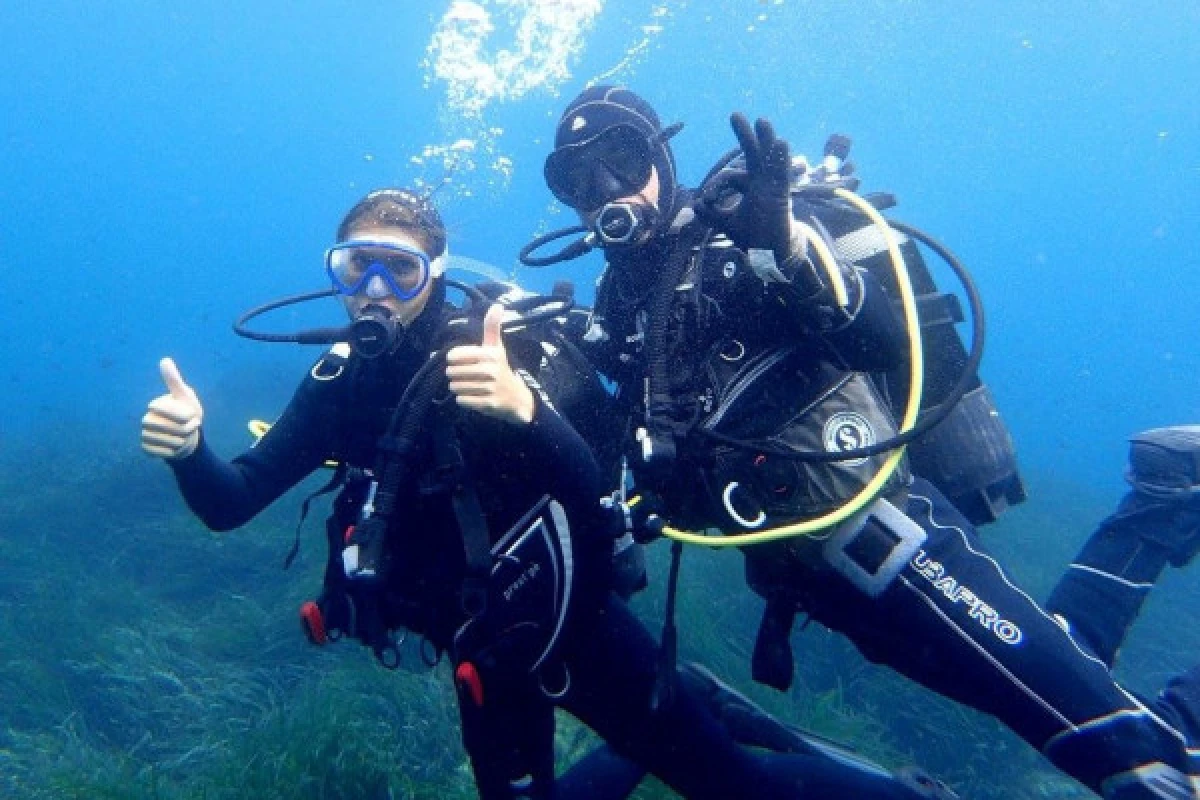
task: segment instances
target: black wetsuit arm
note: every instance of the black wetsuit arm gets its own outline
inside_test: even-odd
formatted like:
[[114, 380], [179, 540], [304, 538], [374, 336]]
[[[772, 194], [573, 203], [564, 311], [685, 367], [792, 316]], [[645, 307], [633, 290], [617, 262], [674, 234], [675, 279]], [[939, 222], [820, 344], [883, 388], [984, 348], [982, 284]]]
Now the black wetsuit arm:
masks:
[[186, 503], [201, 521], [213, 531], [226, 531], [241, 526], [319, 466], [328, 455], [332, 414], [323, 414], [322, 392], [310, 381], [302, 385], [281, 417], [254, 447], [228, 462], [220, 458], [203, 439], [195, 452], [187, 458], [169, 462]]
[[831, 347], [845, 369], [868, 372], [892, 369], [904, 360], [906, 335], [893, 307], [878, 279], [869, 271], [839, 264], [848, 295], [848, 305], [842, 308], [836, 301], [827, 276], [818, 272], [811, 262], [789, 259], [780, 270], [788, 280], [765, 279], [765, 307], [773, 324], [797, 331], [802, 335], [820, 337]]
[[[535, 390], [535, 409], [532, 421], [525, 426], [494, 420], [478, 420], [481, 435], [487, 428], [494, 432], [477, 440], [475, 452], [484, 459], [476, 465], [481, 488], [488, 486], [489, 473], [508, 474], [520, 484], [511, 488], [519, 495], [537, 497], [547, 493], [562, 506], [569, 524], [578, 588], [584, 592], [578, 598], [578, 607], [590, 606], [608, 588], [614, 527], [612, 515], [601, 507], [600, 500], [605, 489], [600, 468], [581, 435]], [[527, 509], [509, 508], [519, 514]]]
[[583, 514], [593, 514], [592, 507], [599, 508], [599, 500], [604, 491], [600, 469], [590, 449], [577, 431], [535, 391], [535, 409], [532, 421], [522, 429], [527, 473], [546, 482], [546, 490], [568, 509], [577, 508]]
[[865, 270], [858, 270], [860, 288], [860, 300], [857, 312], [846, 324], [825, 334], [826, 339], [849, 368], [860, 371], [882, 371], [892, 369], [906, 359], [906, 333], [879, 281], [873, 274]]

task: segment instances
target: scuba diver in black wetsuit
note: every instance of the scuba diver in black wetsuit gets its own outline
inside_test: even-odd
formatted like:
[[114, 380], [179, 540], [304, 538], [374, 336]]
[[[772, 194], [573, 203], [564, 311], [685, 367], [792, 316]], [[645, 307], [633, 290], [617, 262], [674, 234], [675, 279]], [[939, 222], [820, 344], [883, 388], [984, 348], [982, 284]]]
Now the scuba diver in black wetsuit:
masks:
[[[142, 448], [167, 460], [190, 508], [214, 531], [240, 526], [329, 459], [339, 464], [327, 488], [340, 488], [327, 529], [331, 549], [321, 596], [300, 611], [307, 635], [318, 644], [345, 634], [367, 644], [386, 667], [399, 663], [395, 631], [410, 630], [424, 636], [431, 659], [448, 653], [453, 663], [465, 744], [482, 798], [625, 797], [646, 769], [686, 797], [873, 797], [912, 800], [921, 796], [885, 774], [871, 774], [826, 757], [756, 754], [734, 743], [687, 684], [672, 685], [673, 703], [652, 709], [657, 647], [650, 635], [608, 588], [614, 516], [601, 507], [602, 479], [589, 449], [556, 409], [589, 406], [588, 391], [604, 392], [590, 366], [574, 369], [555, 331], [566, 304], [554, 298], [525, 298], [458, 284], [471, 300], [465, 313], [444, 302], [446, 230], [429, 200], [404, 190], [371, 193], [348, 213], [325, 260], [333, 290], [290, 298], [255, 309], [236, 323], [239, 333], [265, 340], [336, 344], [314, 365], [280, 417], [254, 447], [227, 463], [211, 451], [202, 437], [203, 406], [169, 358], [160, 365], [168, 392], [152, 401], [142, 423]], [[350, 327], [281, 335], [250, 332], [245, 323], [261, 313], [302, 300], [339, 294], [352, 318]], [[596, 752], [556, 786], [553, 745], [555, 706], [565, 708], [599, 733], [613, 750]]]
[[[795, 161], [768, 122], [731, 118], [740, 148], [717, 165], [695, 193], [679, 186], [669, 140], [681, 126], [662, 127], [651, 105], [625, 88], [597, 85], [584, 91], [563, 112], [545, 168], [546, 183], [559, 200], [579, 213], [582, 225], [538, 237], [521, 252], [526, 264], [543, 267], [602, 247], [607, 261], [585, 345], [598, 370], [615, 383], [630, 423], [622, 430], [641, 501], [628, 511], [645, 538], [661, 532], [679, 542], [742, 546], [750, 585], [768, 600], [752, 664], [757, 679], [783, 688], [793, 671], [787, 635], [798, 610], [850, 637], [862, 653], [941, 693], [997, 717], [1066, 772], [1106, 798], [1196, 798], [1199, 771], [1200, 671], [1180, 675], [1156, 700], [1139, 700], [1112, 681], [1107, 660], [1068, 633], [1069, 624], [1044, 611], [988, 556], [972, 523], [923, 473], [906, 469], [900, 445], [947, 445], [913, 462], [937, 472], [939, 460], [962, 460], [961, 486], [950, 468], [933, 475], [979, 523], [1023, 497], [1004, 429], [975, 377], [977, 341], [962, 376], [919, 417], [925, 353], [913, 279], [892, 227], [925, 241], [923, 233], [884, 220], [873, 205], [848, 190], [858, 184], [839, 171], [847, 142], [836, 142], [816, 169]], [[1196, 503], [1198, 438], [1173, 430], [1151, 436], [1158, 458], [1133, 458], [1134, 496], [1098, 534], [1095, 557], [1121, 578], [1121, 561], [1158, 534], [1163, 551], [1190, 558], [1197, 540], [1196, 516], [1180, 515], [1181, 504]], [[1085, 588], [1067, 579], [1056, 594], [1059, 605], [1119, 640], [1124, 628], [1078, 608]], [[581, 236], [553, 255], [536, 255], [547, 243], [576, 233]], [[866, 263], [879, 254], [894, 270], [882, 277]], [[680, 530], [723, 529], [724, 540]], [[985, 463], [985, 479], [969, 474], [976, 461]], [[900, 389], [902, 413], [886, 397]], [[921, 312], [946, 312], [935, 303], [922, 303]], [[905, 337], [892, 304], [903, 308]], [[853, 214], [870, 221], [846, 227]]]

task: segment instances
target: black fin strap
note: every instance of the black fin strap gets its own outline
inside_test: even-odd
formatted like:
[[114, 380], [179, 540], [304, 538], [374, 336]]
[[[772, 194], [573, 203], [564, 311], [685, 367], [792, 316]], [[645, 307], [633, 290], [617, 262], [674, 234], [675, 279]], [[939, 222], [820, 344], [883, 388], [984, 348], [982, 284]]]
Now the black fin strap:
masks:
[[300, 531], [309, 512], [312, 501], [340, 487], [344, 481], [346, 472], [345, 463], [339, 463], [329, 481], [320, 488], [306, 497], [303, 501], [300, 518], [295, 529], [294, 540], [282, 566], [284, 570], [289, 569], [297, 556], [300, 548]]
[[675, 609], [680, 565], [683, 549], [681, 541], [672, 541], [671, 554], [665, 611], [659, 662], [655, 684], [651, 700], [651, 709], [656, 712], [666, 708], [673, 702], [677, 664], [677, 631], [675, 623]]

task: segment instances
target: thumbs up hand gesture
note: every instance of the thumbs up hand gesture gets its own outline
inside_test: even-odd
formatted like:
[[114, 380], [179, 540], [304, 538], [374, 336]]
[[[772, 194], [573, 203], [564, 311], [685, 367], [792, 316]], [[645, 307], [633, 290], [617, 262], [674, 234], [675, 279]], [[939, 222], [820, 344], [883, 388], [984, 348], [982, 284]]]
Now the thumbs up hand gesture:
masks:
[[463, 345], [452, 348], [447, 354], [447, 374], [450, 389], [460, 406], [512, 423], [528, 424], [532, 421], [535, 408], [534, 398], [528, 385], [510, 368], [503, 342], [501, 327], [504, 310], [498, 303], [489, 308], [483, 322], [483, 340], [481, 345]]
[[185, 458], [198, 447], [203, 409], [194, 390], [185, 383], [172, 358], [164, 358], [159, 362], [160, 373], [168, 392], [152, 400], [142, 420], [141, 444], [146, 453], [170, 460]]

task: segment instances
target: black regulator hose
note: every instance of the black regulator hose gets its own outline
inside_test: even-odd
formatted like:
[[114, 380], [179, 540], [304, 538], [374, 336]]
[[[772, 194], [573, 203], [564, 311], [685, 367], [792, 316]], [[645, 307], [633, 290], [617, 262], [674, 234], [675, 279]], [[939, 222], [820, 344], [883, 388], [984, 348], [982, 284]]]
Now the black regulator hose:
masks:
[[465, 294], [473, 304], [485, 305], [489, 302], [486, 294], [473, 285], [447, 277], [441, 278], [447, 286], [457, 289]]
[[[535, 237], [520, 250], [518, 256], [521, 263], [530, 267], [544, 267], [581, 257], [591, 251], [593, 247], [589, 240], [590, 228], [581, 224], [549, 232]], [[533, 256], [532, 253], [549, 243], [575, 234], [584, 234], [581, 238], [567, 245], [561, 250], [546, 256]]]
[[275, 334], [249, 330], [246, 325], [249, 321], [275, 309], [325, 297], [330, 297], [336, 295], [336, 290], [330, 288], [292, 296], [273, 301], [254, 307], [237, 318], [233, 325], [234, 332], [238, 335], [251, 340], [277, 343], [328, 344], [337, 341], [344, 336], [346, 327], [331, 328], [321, 328], [289, 334]]
[[[286, 297], [257, 306], [240, 315], [233, 324], [235, 334], [248, 339], [272, 343], [289, 343], [327, 345], [347, 340], [350, 335], [352, 326], [327, 327], [304, 330], [292, 333], [270, 333], [251, 330], [246, 326], [251, 320], [277, 309], [318, 299], [337, 295], [336, 289], [329, 288]], [[538, 323], [567, 313], [574, 306], [573, 299], [561, 297], [548, 298], [537, 296], [518, 300], [511, 305], [518, 312], [529, 306], [537, 309], [533, 313], [522, 314], [521, 318], [507, 325], [506, 330]], [[492, 301], [484, 292], [471, 284], [444, 276], [440, 279], [448, 286], [463, 292], [471, 304], [485, 309]]]
[[436, 396], [446, 385], [444, 372], [446, 349], [442, 349], [433, 355], [417, 372], [402, 395], [392, 415], [384, 438], [388, 443], [388, 450], [378, 471], [378, 488], [375, 500], [376, 514], [388, 520], [395, 507], [395, 502], [401, 487], [409, 481], [412, 460], [409, 456]]
[[[655, 422], [665, 417], [676, 423], [671, 414], [674, 403], [670, 389], [667, 338], [671, 310], [676, 294], [676, 288], [681, 282], [691, 262], [690, 255], [694, 238], [680, 235], [673, 240], [666, 267], [661, 271], [649, 309], [646, 336], [646, 366], [648, 397], [646, 412], [651, 434], [661, 434], [665, 432], [654, 428]], [[659, 438], [651, 443], [670, 449], [660, 455], [667, 461], [673, 459], [675, 442], [673, 437], [666, 440]], [[712, 229], [706, 229], [699, 244], [702, 251], [714, 235]]]
[[728, 446], [746, 449], [784, 459], [807, 463], [832, 463], [877, 455], [908, 444], [926, 434], [944, 420], [975, 382], [984, 351], [986, 324], [982, 301], [976, 285], [969, 272], [949, 249], [918, 228], [898, 221], [888, 220], [889, 226], [925, 244], [947, 263], [961, 284], [968, 301], [972, 318], [972, 336], [971, 347], [961, 373], [943, 401], [928, 411], [911, 430], [870, 446], [835, 452], [815, 452], [803, 453], [766, 444], [747, 441], [701, 428], [696, 430], [703, 435]]

